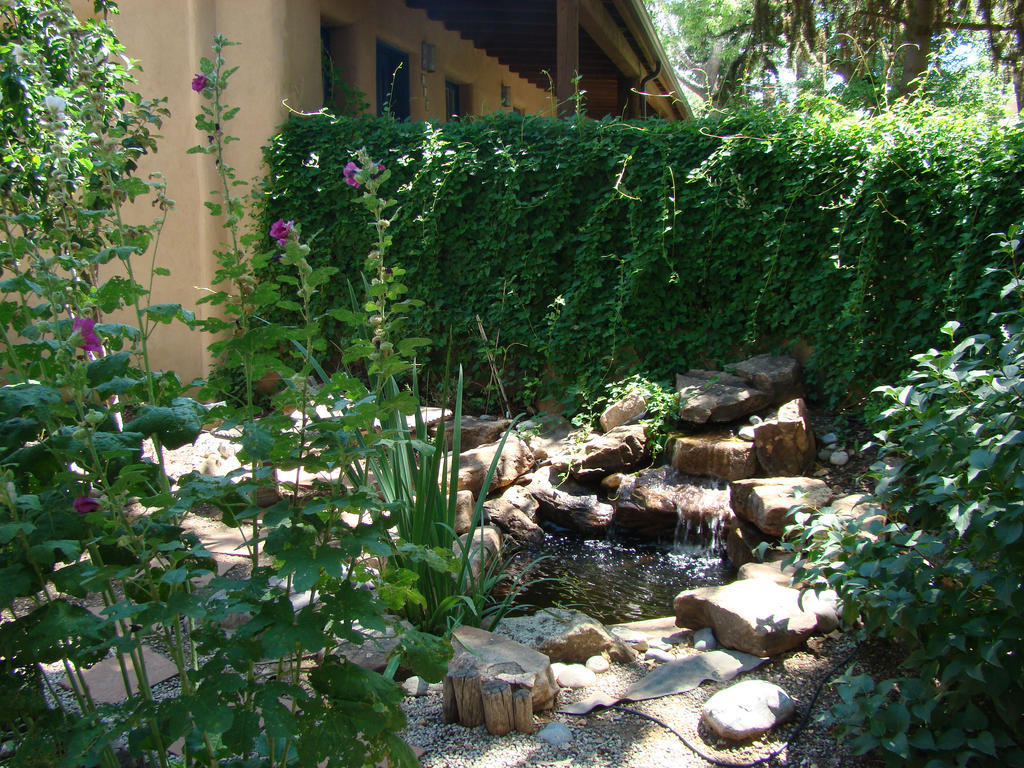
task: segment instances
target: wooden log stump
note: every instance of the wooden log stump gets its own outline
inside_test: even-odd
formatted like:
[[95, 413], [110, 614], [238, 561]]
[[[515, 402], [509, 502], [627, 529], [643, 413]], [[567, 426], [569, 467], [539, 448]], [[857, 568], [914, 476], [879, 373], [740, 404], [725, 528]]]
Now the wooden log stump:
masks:
[[532, 695], [529, 689], [522, 687], [518, 687], [511, 692], [514, 724], [515, 729], [520, 732], [526, 734], [531, 734], [534, 730]]
[[505, 735], [513, 729], [515, 720], [514, 716], [511, 686], [508, 682], [498, 679], [485, 681], [481, 685], [481, 691], [485, 726], [488, 732], [494, 735]]
[[447, 679], [451, 680], [455, 705], [458, 716], [458, 722], [462, 725], [468, 727], [475, 727], [484, 723], [484, 710], [482, 698], [480, 673], [474, 668], [462, 668], [449, 672]]

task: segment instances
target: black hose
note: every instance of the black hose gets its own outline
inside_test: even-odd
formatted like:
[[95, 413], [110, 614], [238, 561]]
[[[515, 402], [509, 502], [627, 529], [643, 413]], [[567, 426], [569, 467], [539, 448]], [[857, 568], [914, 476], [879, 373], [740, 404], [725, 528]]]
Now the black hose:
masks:
[[800, 722], [784, 743], [765, 756], [746, 762], [726, 761], [707, 755], [691, 742], [680, 732], [659, 718], [631, 708], [618, 705], [613, 705], [607, 708], [632, 714], [651, 721], [663, 727], [675, 735], [689, 749], [703, 759], [715, 765], [724, 766], [731, 768], [752, 768], [768, 761], [775, 757], [794, 743], [803, 732], [808, 724], [813, 707], [818, 698], [825, 683], [844, 666], [851, 662], [859, 649], [856, 644], [853, 649], [843, 658], [834, 664], [821, 678], [817, 684]]

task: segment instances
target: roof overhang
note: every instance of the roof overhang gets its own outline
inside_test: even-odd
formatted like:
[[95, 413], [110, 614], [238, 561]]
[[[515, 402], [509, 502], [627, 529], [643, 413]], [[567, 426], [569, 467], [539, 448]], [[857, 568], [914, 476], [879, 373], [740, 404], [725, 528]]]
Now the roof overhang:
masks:
[[[572, 74], [558, 73], [558, 62], [577, 60], [588, 115], [623, 114], [627, 98], [634, 105], [626, 114], [653, 114], [670, 120], [693, 119], [681, 87], [656, 34], [642, 0], [518, 0], [514, 3], [497, 3], [492, 0], [405, 0], [409, 7], [424, 10], [430, 18], [439, 21], [534, 85], [546, 89], [559, 85], [559, 93]], [[577, 50], [573, 52], [572, 31], [578, 26]]]

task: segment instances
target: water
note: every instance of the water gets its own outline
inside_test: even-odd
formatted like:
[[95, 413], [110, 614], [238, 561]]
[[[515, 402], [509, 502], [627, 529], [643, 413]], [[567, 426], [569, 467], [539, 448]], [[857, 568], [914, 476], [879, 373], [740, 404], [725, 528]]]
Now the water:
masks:
[[537, 607], [573, 607], [606, 624], [673, 615], [674, 596], [685, 589], [721, 584], [733, 579], [735, 571], [724, 558], [706, 545], [686, 544], [680, 547], [626, 541], [585, 539], [573, 533], [557, 532], [547, 536], [542, 547], [520, 552], [511, 569], [518, 572], [531, 560], [542, 554], [550, 556], [530, 570], [530, 578], [547, 580], [534, 583], [520, 595], [517, 604]]

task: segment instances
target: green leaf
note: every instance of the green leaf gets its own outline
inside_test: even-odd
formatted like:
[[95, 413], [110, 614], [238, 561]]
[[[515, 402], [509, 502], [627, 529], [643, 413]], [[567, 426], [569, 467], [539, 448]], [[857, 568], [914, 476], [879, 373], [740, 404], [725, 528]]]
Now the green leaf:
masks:
[[194, 312], [184, 309], [180, 304], [172, 303], [156, 304], [148, 306], [145, 311], [147, 316], [155, 320], [160, 323], [167, 324], [177, 319], [187, 324], [191, 324], [195, 319]]
[[96, 387], [116, 377], [124, 376], [130, 367], [131, 353], [127, 351], [123, 351], [113, 354], [106, 355], [89, 362], [86, 369], [88, 383], [90, 387]]
[[191, 399], [178, 397], [172, 400], [170, 406], [160, 406], [144, 405], [139, 408], [138, 416], [125, 426], [126, 430], [139, 432], [147, 436], [156, 436], [167, 448], [174, 449], [193, 442], [202, 430], [202, 421], [206, 411], [206, 407]]

